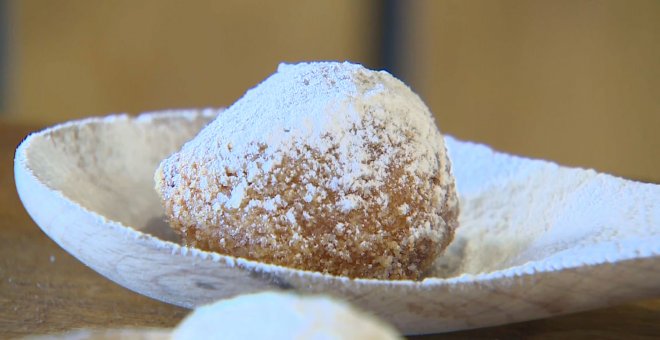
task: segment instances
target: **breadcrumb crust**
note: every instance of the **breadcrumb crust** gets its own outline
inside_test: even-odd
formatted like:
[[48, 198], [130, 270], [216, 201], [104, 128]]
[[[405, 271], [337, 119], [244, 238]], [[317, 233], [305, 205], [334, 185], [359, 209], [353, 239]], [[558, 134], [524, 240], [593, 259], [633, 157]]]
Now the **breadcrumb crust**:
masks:
[[[218, 134], [202, 133], [198, 144], [186, 147], [161, 163], [155, 175], [156, 188], [161, 196], [171, 226], [180, 234], [188, 245], [229, 255], [301, 269], [351, 277], [386, 279], [420, 279], [431, 267], [435, 259], [451, 241], [458, 223], [458, 201], [444, 144], [427, 108], [421, 119], [411, 122], [400, 117], [406, 112], [379, 105], [377, 98], [355, 103], [360, 118], [342, 126], [341, 135], [325, 132], [315, 139], [303, 138], [293, 132], [284, 145], [269, 144], [262, 140], [254, 140], [247, 143], [234, 143], [216, 126]], [[368, 85], [368, 91], [395, 78], [381, 72], [373, 72], [351, 66], [333, 85], [346, 79]], [[206, 144], [220, 142], [233, 160], [223, 162], [220, 155], [198, 152]], [[432, 140], [420, 139], [420, 130], [430, 128], [419, 124], [425, 117], [433, 130], [428, 132]], [[398, 83], [385, 87], [385, 95], [402, 91]], [[359, 159], [348, 162], [346, 140], [350, 141], [348, 153]], [[242, 146], [238, 151], [234, 144]]]

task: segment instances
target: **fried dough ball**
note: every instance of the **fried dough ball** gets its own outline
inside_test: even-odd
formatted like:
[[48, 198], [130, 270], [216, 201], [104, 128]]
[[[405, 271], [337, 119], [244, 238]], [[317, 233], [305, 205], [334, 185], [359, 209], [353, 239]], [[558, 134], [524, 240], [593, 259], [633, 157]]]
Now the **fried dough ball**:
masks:
[[323, 62], [280, 66], [276, 72], [222, 113], [179, 151], [162, 162], [155, 174], [156, 188], [162, 199], [169, 222], [188, 245], [228, 255], [305, 270], [358, 278], [395, 279], [420, 279], [431, 267], [435, 259], [451, 241], [457, 226], [458, 200], [443, 139], [427, 107], [405, 84], [383, 71], [370, 71], [359, 65], [347, 63]]

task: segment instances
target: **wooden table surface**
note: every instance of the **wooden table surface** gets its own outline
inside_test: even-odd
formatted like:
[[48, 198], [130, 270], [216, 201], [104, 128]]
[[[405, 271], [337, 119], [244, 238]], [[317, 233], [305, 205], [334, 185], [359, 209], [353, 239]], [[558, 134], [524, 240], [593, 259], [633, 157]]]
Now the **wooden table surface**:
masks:
[[[15, 148], [26, 135], [35, 128], [0, 123], [0, 338], [9, 338], [32, 334], [55, 333], [77, 328], [148, 327], [173, 327], [187, 314], [187, 310], [141, 296], [106, 279], [81, 263], [63, 250], [46, 236], [26, 213], [16, 193], [13, 175], [13, 159]], [[606, 339], [655, 338], [660, 336], [660, 298], [570, 315], [489, 328], [419, 337], [425, 339], [533, 338], [569, 338], [584, 337]]]

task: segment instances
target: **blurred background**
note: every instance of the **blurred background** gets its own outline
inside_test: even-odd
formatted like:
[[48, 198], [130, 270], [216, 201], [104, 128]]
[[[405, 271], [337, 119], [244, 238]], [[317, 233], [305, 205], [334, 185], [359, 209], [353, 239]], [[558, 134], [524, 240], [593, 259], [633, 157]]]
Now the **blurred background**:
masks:
[[122, 112], [136, 113], [161, 109], [227, 106], [275, 70], [278, 63], [312, 60], [350, 60], [374, 69], [386, 69], [409, 84], [429, 104], [443, 132], [460, 138], [486, 143], [507, 152], [556, 161], [566, 165], [587, 167], [642, 181], [660, 182], [660, 0], [546, 1], [446, 0], [406, 1], [216, 1], [212, 0], [170, 1], [0, 0], [0, 121], [39, 127], [76, 118]]

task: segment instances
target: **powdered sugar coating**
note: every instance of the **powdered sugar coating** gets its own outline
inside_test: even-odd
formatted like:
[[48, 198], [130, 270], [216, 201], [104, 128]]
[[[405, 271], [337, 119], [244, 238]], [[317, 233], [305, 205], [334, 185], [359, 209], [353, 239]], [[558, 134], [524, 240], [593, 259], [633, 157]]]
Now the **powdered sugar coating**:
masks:
[[305, 269], [355, 277], [395, 278], [418, 278], [429, 268], [434, 258], [452, 239], [458, 212], [458, 204], [443, 139], [427, 107], [407, 86], [387, 73], [371, 71], [355, 64], [326, 62], [281, 65], [275, 73], [225, 111], [179, 151], [163, 162], [156, 174], [156, 184], [172, 224], [191, 245], [248, 258]]
[[279, 292], [264, 292], [256, 294], [248, 294], [217, 302], [197, 308], [180, 323], [172, 332], [172, 340], [217, 338], [228, 339], [301, 339], [390, 340], [403, 339], [391, 325], [385, 323], [371, 315], [356, 309], [347, 303], [325, 296], [303, 296]]

